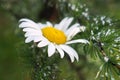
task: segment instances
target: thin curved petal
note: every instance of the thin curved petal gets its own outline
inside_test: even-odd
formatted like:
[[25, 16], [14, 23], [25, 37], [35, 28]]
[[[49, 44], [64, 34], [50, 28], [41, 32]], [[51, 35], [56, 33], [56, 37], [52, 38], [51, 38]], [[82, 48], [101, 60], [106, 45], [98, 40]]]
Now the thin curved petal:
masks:
[[65, 25], [64, 24], [68, 18], [68, 17], [64, 18], [59, 24], [55, 24], [55, 28], [59, 29], [60, 30], [64, 27], [61, 25]]
[[54, 27], [54, 28], [59, 29], [59, 24], [55, 24]]
[[34, 23], [32, 20], [25, 18], [23, 18], [18, 21], [20, 22], [27, 22]]
[[73, 20], [73, 18], [69, 18], [65, 23], [63, 28], [61, 29], [64, 31], [66, 31], [66, 28], [67, 30]]
[[85, 44], [89, 43], [89, 41], [85, 39], [76, 39], [78, 40], [74, 40], [66, 42], [66, 44], [70, 44], [77, 43], [85, 43]]
[[69, 34], [67, 36], [67, 40], [71, 40], [76, 34], [80, 32], [80, 28], [78, 27], [75, 28], [69, 32]]
[[30, 28], [24, 28], [23, 31], [25, 32], [29, 32], [27, 31], [31, 32], [34, 31], [38, 32], [42, 32], [38, 29]]
[[25, 37], [34, 36], [40, 36], [42, 35], [38, 32], [26, 32], [25, 35]]
[[60, 57], [63, 58], [64, 56], [64, 52], [60, 47], [56, 45], [56, 48], [60, 54]]
[[28, 43], [32, 41], [33, 39], [33, 37], [27, 37], [25, 41], [25, 43]]
[[55, 45], [52, 43], [51, 42], [48, 46], [48, 57], [51, 57], [55, 52]]
[[31, 23], [27, 22], [21, 22], [19, 26], [21, 28], [28, 28], [26, 27], [30, 28], [37, 29], [36, 24]]
[[73, 25], [69, 28], [68, 29], [65, 33], [67, 35], [69, 35], [72, 31], [74, 28], [80, 27], [80, 24], [77, 23]]
[[46, 22], [47, 26], [53, 26], [52, 23], [51, 23], [48, 21]]
[[43, 41], [39, 42], [37, 46], [40, 47], [44, 47], [48, 45], [49, 43], [49, 42], [45, 40], [41, 40]]
[[60, 45], [61, 48], [70, 56], [71, 62], [74, 62], [74, 59], [75, 57], [78, 62], [79, 58], [77, 52], [72, 48], [66, 45]]
[[21, 19], [19, 20], [20, 24], [19, 27], [22, 28], [29, 27], [30, 28], [39, 29], [38, 25], [36, 25], [38, 24], [32, 21], [33, 20], [25, 19]]
[[38, 23], [37, 24], [39, 27], [41, 29], [47, 26], [46, 24]]
[[38, 42], [42, 40], [42, 37], [40, 36], [34, 36], [34, 42]]
[[65, 18], [58, 24], [57, 29], [64, 31], [66, 31], [66, 30], [69, 26], [73, 20], [73, 18], [69, 18], [67, 17]]

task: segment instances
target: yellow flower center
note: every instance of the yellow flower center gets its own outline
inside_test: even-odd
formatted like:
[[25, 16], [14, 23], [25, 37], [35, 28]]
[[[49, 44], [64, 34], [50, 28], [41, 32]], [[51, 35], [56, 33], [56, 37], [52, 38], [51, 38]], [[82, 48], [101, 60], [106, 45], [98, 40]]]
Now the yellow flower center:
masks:
[[64, 44], [66, 41], [66, 35], [65, 35], [63, 31], [62, 33], [62, 31], [52, 27], [49, 26], [44, 28], [43, 27], [42, 32], [44, 37], [45, 37], [51, 42], [58, 44]]

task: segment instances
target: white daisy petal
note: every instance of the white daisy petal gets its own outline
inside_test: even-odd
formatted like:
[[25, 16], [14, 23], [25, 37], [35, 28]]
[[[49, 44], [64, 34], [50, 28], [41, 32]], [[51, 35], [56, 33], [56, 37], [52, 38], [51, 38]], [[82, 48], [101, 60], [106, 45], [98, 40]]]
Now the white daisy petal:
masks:
[[48, 21], [46, 22], [47, 26], [52, 26], [50, 27], [54, 26]]
[[70, 44], [77, 43], [85, 43], [85, 44], [89, 43], [89, 41], [85, 39], [76, 39], [78, 40], [74, 40], [66, 42], [66, 44]]
[[80, 32], [80, 28], [78, 27], [75, 28], [70, 32], [69, 33], [67, 36], [67, 40], [71, 40], [76, 34]]
[[66, 45], [60, 45], [60, 46], [70, 57], [72, 63], [74, 60], [75, 57], [78, 62], [79, 58], [77, 52], [72, 48]]
[[68, 35], [72, 32], [73, 29], [79, 27], [81, 25], [77, 23], [73, 25], [65, 32], [67, 36]]
[[66, 31], [66, 30], [69, 26], [71, 23], [73, 19], [74, 18], [69, 18], [67, 17], [63, 19], [60, 23], [58, 27], [57, 27], [59, 30]]
[[21, 19], [20, 18], [19, 22], [27, 22], [34, 23], [32, 20], [25, 18]]
[[51, 57], [55, 52], [55, 45], [52, 43], [51, 42], [48, 46], [48, 57]]
[[46, 24], [38, 23], [37, 24], [39, 27], [41, 29], [47, 26]]
[[37, 46], [40, 47], [44, 47], [48, 45], [50, 43], [48, 41], [42, 40], [43, 41], [39, 42]]
[[73, 20], [73, 18], [69, 18], [66, 22], [65, 21], [63, 26], [65, 26], [61, 29], [64, 31], [66, 31], [66, 30], [69, 26]]
[[63, 58], [64, 56], [64, 51], [61, 49], [62, 48], [56, 45], [56, 48], [60, 54], [60, 57]]
[[[56, 28], [60, 30], [62, 29], [64, 24], [68, 18], [69, 17], [67, 17], [63, 19], [60, 23], [55, 25], [55, 29]], [[56, 27], [56, 25], [57, 25], [57, 26]]]
[[34, 36], [41, 36], [41, 34], [37, 32], [26, 32], [25, 35], [25, 37]]
[[31, 31], [39, 31], [33, 28], [24, 28], [23, 30], [24, 32]]
[[59, 24], [55, 24], [54, 27], [54, 28], [59, 29], [59, 27], [60, 29]]
[[37, 29], [33, 26], [35, 25], [28, 22], [22, 22], [19, 26], [20, 28], [24, 28], [27, 27]]
[[40, 28], [38, 26], [24, 22], [20, 24], [19, 27], [22, 28], [27, 28], [38, 29], [39, 31]]
[[20, 23], [19, 27], [22, 28], [29, 27], [30, 28], [39, 29], [39, 28], [37, 24], [31, 20], [27, 19], [22, 19], [19, 21]]
[[41, 36], [34, 36], [34, 42], [38, 42], [42, 40]]
[[25, 43], [28, 43], [32, 41], [33, 39], [33, 37], [27, 37], [25, 41]]

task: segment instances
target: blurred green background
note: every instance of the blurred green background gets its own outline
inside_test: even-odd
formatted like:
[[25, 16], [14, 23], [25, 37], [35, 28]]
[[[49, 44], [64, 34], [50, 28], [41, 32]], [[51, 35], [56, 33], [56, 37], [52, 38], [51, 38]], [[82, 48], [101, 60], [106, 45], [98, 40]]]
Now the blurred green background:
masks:
[[[30, 18], [38, 22], [39, 20], [44, 19], [49, 19], [49, 15], [52, 14], [53, 14], [51, 8], [48, 8], [47, 4], [47, 0], [0, 0], [0, 80], [30, 80], [26, 70], [27, 70], [21, 63], [20, 58], [19, 60], [19, 55], [17, 52], [17, 46], [19, 43], [20, 42], [25, 40], [21, 40], [19, 33], [18, 24], [18, 20], [21, 18], [25, 17]], [[103, 15], [112, 16], [118, 19], [120, 18], [120, 0], [84, 0], [81, 2], [86, 3], [89, 9], [91, 14], [97, 15], [101, 14]], [[62, 74], [60, 76], [64, 78], [66, 78], [65, 80], [69, 77], [72, 75], [75, 76], [74, 74], [74, 71], [72, 71], [73, 73], [70, 73], [70, 69], [66, 61], [67, 60], [63, 60], [64, 63], [61, 62], [59, 66], [62, 70]], [[88, 80], [92, 80], [96, 73], [93, 72], [97, 70], [91, 67], [90, 71], [89, 68], [90, 67], [86, 67], [82, 70], [80, 70], [84, 72], [80, 75], [86, 74], [83, 76], [88, 76], [90, 77], [86, 79]], [[45, 15], [43, 15], [44, 10], [50, 11], [49, 12], [49, 14], [45, 13]], [[95, 68], [95, 66], [93, 62], [95, 61], [90, 61], [90, 65], [94, 65]], [[82, 62], [81, 60], [81, 64], [85, 64]], [[67, 66], [65, 67], [61, 66], [63, 65]], [[77, 0], [73, 0], [75, 1]], [[72, 78], [71, 80], [73, 80]]]

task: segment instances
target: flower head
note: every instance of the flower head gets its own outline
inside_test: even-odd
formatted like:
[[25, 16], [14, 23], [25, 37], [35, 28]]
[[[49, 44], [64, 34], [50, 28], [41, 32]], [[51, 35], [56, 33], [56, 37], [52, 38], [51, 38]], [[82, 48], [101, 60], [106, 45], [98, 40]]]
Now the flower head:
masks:
[[47, 24], [37, 23], [33, 22], [32, 20], [26, 19], [25, 18], [20, 20], [20, 24], [19, 27], [24, 29], [23, 30], [25, 33], [26, 31], [25, 36], [26, 38], [25, 43], [28, 43], [32, 41], [37, 42], [37, 46], [39, 47], [43, 47], [48, 46], [48, 55], [49, 57], [52, 56], [57, 50], [60, 54], [61, 58], [65, 57], [64, 56], [65, 51], [70, 57], [71, 61], [73, 62], [76, 57], [77, 62], [79, 59], [77, 52], [73, 49], [73, 48], [68, 45], [68, 44], [79, 43], [88, 43], [88, 41], [84, 39], [71, 40], [76, 34], [80, 32], [85, 30], [85, 27], [83, 26], [81, 26], [77, 23], [76, 23], [71, 26], [70, 25], [73, 20], [73, 18], [69, 18], [67, 17], [65, 18], [58, 24], [53, 25], [52, 23], [48, 22], [45, 23]]

